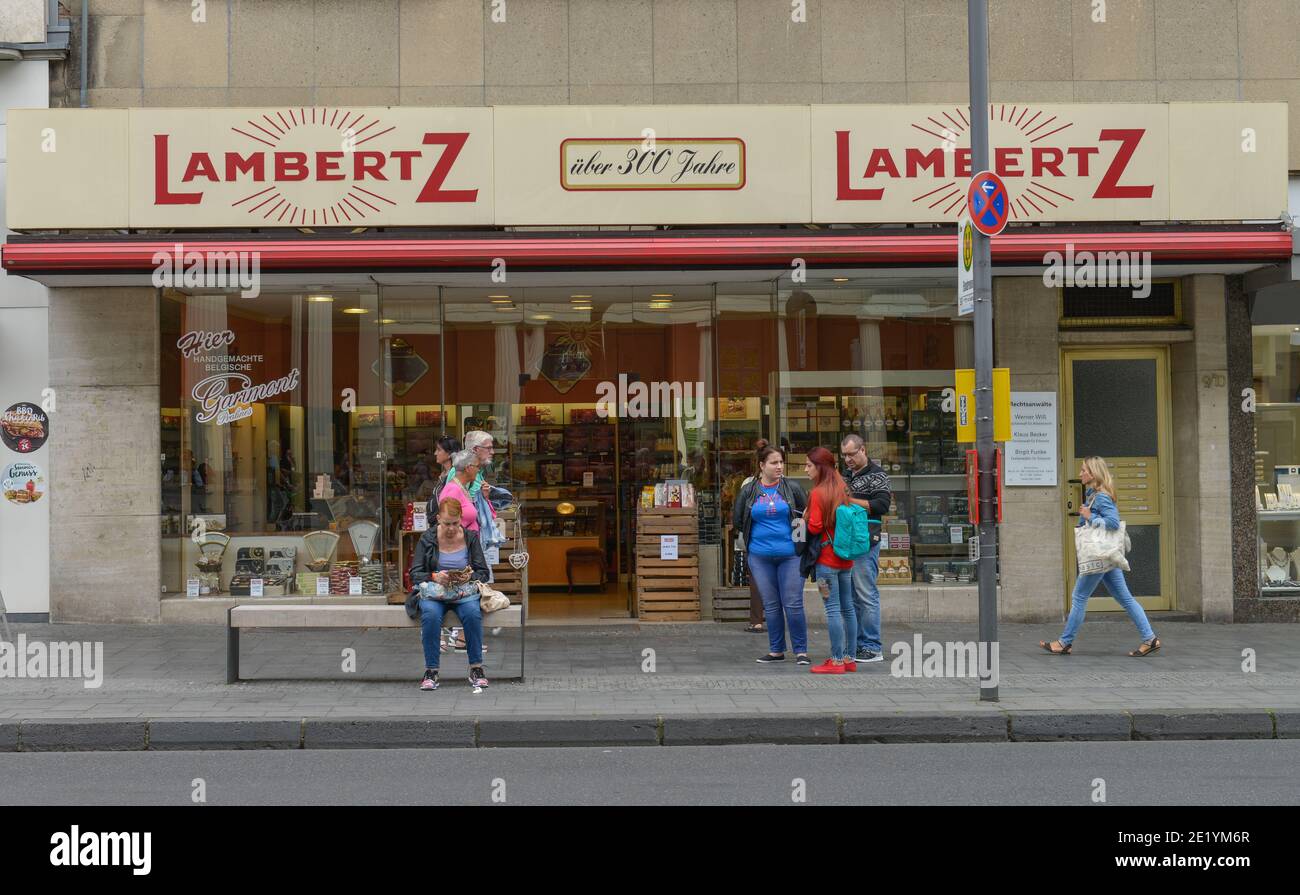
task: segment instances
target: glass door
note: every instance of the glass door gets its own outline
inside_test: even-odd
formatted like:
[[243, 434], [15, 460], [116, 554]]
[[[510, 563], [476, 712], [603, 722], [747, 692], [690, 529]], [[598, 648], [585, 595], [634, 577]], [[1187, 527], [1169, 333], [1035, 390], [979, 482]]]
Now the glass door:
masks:
[[[1073, 532], [1083, 494], [1078, 475], [1080, 461], [1089, 455], [1105, 458], [1115, 480], [1119, 510], [1133, 546], [1128, 558], [1132, 570], [1125, 575], [1130, 590], [1145, 609], [1163, 610], [1173, 607], [1172, 524], [1168, 493], [1170, 429], [1167, 351], [1161, 347], [1120, 349], [1081, 349], [1062, 352], [1063, 435], [1061, 453], [1067, 487], [1064, 493], [1066, 577], [1065, 601], [1067, 610], [1077, 571]], [[1121, 611], [1118, 604], [1110, 600], [1091, 601], [1088, 608], [1100, 611]]]

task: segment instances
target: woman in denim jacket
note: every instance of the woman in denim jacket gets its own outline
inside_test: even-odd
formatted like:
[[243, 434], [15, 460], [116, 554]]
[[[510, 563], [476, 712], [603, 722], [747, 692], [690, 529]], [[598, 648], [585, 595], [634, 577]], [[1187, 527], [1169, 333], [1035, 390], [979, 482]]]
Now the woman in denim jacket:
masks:
[[[1100, 583], [1104, 583], [1108, 592], [1125, 610], [1138, 629], [1142, 641], [1138, 648], [1127, 654], [1132, 657], [1144, 657], [1159, 649], [1162, 643], [1152, 630], [1144, 610], [1128, 589], [1122, 570], [1117, 567], [1108, 571], [1078, 576], [1073, 590], [1071, 610], [1063, 633], [1058, 641], [1038, 643], [1041, 648], [1055, 655], [1069, 655], [1078, 631], [1085, 618], [1088, 600]], [[1111, 530], [1117, 530], [1121, 524], [1116, 504], [1116, 494], [1111, 474], [1104, 460], [1096, 456], [1083, 459], [1080, 471], [1080, 478], [1085, 488], [1085, 504], [1080, 509], [1079, 525], [1102, 525]]]

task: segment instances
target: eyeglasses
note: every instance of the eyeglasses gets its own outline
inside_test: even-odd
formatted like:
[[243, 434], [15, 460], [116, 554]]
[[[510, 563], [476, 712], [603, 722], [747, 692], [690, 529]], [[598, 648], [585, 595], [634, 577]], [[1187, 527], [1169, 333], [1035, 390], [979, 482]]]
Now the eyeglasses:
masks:
[[865, 447], [860, 447], [853, 451], [842, 451], [842, 456], [845, 460], [850, 457], [855, 457], [861, 454], [865, 451]]

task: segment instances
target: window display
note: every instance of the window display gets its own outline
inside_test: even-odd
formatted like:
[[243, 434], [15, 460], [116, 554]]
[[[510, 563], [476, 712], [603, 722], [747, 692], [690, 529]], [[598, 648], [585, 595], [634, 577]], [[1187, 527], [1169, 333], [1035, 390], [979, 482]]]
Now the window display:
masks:
[[1256, 325], [1253, 329], [1253, 371], [1257, 402], [1255, 418], [1255, 487], [1258, 524], [1259, 585], [1261, 596], [1300, 597], [1300, 485], [1300, 325]]

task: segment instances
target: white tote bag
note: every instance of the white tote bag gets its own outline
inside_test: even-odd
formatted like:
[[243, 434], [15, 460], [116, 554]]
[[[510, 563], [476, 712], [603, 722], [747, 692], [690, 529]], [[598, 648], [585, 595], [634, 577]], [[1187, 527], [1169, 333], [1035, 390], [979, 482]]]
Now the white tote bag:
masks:
[[1098, 519], [1075, 529], [1076, 554], [1079, 575], [1104, 573], [1114, 568], [1130, 571], [1130, 566], [1125, 555], [1132, 547], [1126, 531], [1126, 522], [1120, 521], [1118, 530], [1109, 529]]

